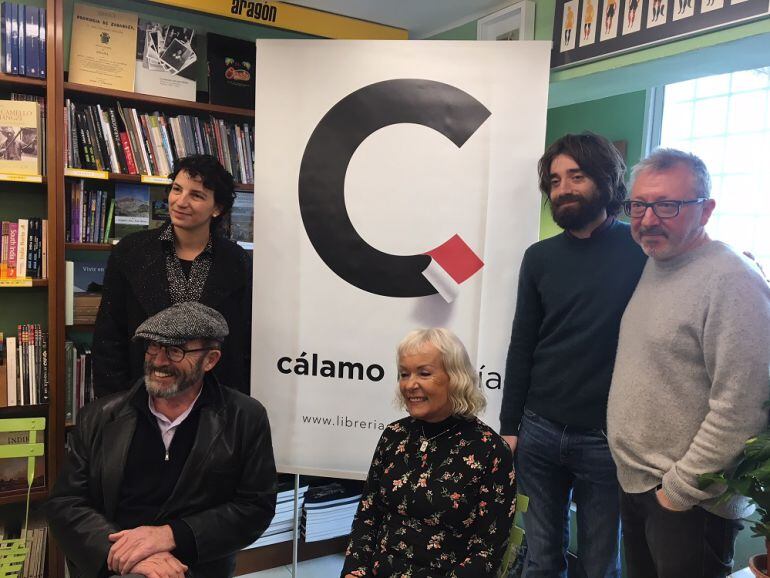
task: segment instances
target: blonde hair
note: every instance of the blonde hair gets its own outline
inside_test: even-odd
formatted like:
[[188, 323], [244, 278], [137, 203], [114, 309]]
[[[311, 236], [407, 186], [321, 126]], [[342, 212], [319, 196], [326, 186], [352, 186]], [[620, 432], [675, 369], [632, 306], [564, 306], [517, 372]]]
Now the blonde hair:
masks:
[[[427, 344], [431, 344], [439, 351], [443, 367], [449, 378], [449, 397], [452, 407], [452, 414], [459, 417], [468, 418], [474, 417], [486, 408], [486, 399], [477, 386], [478, 376], [465, 347], [458, 337], [451, 331], [445, 328], [416, 329], [408, 333], [399, 344], [397, 350], [397, 363], [404, 356], [420, 351]], [[404, 399], [399, 390], [397, 396], [397, 403], [400, 408], [405, 409]]]

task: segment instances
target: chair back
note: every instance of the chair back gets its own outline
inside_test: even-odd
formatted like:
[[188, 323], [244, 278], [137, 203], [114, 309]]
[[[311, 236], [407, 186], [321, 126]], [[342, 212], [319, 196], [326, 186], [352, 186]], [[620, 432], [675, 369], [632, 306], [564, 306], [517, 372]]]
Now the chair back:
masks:
[[27, 487], [25, 517], [24, 524], [19, 539], [0, 540], [0, 578], [15, 578], [20, 576], [29, 550], [27, 535], [29, 513], [30, 495], [35, 472], [35, 462], [37, 457], [44, 455], [44, 445], [43, 438], [46, 420], [42, 417], [33, 417], [29, 418], [14, 418], [0, 419], [0, 432], [4, 433], [13, 432], [28, 432], [28, 443], [0, 445], [0, 459], [10, 459], [27, 458]]

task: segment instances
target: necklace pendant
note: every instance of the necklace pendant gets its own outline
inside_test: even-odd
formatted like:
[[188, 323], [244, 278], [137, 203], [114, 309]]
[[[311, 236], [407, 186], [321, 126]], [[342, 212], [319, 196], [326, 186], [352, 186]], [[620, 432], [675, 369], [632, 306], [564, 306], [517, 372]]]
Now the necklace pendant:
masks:
[[423, 440], [421, 445], [418, 451], [425, 452], [428, 446], [429, 441], [427, 440]]

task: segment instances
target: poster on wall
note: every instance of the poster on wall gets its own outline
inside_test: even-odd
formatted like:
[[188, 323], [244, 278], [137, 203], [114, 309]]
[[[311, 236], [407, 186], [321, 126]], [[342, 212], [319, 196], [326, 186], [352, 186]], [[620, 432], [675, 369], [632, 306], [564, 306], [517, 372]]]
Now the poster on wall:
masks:
[[285, 41], [257, 40], [256, 83], [255, 192], [252, 393], [269, 411], [278, 468], [283, 472], [364, 478], [384, 426], [406, 414], [394, 404], [397, 381], [395, 347], [407, 332], [418, 327], [444, 326], [458, 333], [476, 364], [489, 405], [482, 419], [497, 429], [505, 361], [515, 303], [518, 269], [524, 251], [538, 236], [540, 204], [535, 167], [544, 143], [550, 42]]
[[[560, 69], [655, 45], [760, 18], [770, 14], [770, 0], [584, 0], [576, 5], [576, 0], [556, 0], [551, 68]], [[575, 22], [581, 22], [582, 31], [579, 41], [571, 45], [566, 39], [572, 37]], [[592, 29], [598, 26], [598, 41], [594, 40]]]

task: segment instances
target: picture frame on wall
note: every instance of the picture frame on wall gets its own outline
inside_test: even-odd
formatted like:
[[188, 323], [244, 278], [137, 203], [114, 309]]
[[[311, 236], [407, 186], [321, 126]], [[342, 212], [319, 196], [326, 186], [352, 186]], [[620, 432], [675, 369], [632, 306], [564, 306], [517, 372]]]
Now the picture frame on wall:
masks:
[[535, 2], [531, 0], [520, 0], [520, 1], [499, 10], [477, 21], [477, 40], [534, 40], [534, 34]]

